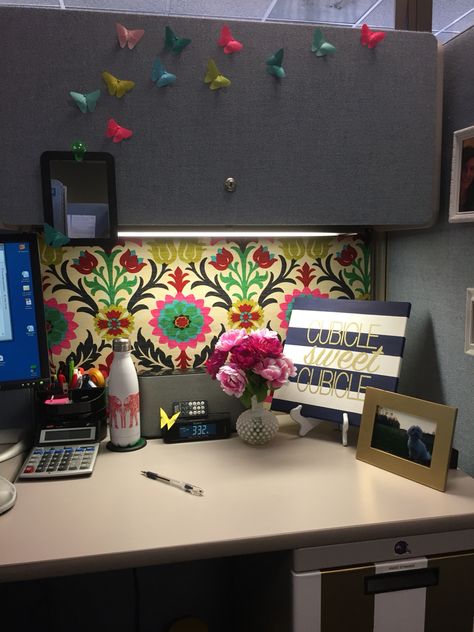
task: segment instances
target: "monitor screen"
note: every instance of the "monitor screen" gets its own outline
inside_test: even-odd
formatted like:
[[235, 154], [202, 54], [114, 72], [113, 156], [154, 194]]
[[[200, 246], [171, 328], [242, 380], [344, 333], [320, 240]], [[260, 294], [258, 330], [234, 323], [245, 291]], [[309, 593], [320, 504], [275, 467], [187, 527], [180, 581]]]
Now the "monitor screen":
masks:
[[49, 379], [49, 367], [40, 270], [36, 234], [0, 234], [0, 389], [31, 387], [38, 383]]

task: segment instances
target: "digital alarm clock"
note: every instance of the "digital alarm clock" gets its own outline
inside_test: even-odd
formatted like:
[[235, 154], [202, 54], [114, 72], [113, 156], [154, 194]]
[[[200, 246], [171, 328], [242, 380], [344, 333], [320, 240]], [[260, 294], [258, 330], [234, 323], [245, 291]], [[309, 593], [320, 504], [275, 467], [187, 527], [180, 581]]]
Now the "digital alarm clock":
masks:
[[163, 428], [162, 432], [163, 442], [168, 443], [189, 442], [220, 439], [224, 439], [230, 437], [231, 433], [231, 419], [229, 414], [225, 413], [209, 413], [206, 417], [197, 419], [177, 419], [171, 428]]

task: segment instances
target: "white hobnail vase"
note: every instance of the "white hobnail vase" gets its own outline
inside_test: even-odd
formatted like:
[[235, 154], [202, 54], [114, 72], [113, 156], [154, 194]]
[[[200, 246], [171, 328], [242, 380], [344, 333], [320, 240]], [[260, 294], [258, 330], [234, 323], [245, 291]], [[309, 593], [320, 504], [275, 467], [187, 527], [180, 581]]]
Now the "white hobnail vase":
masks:
[[239, 415], [236, 422], [236, 431], [240, 438], [245, 442], [251, 445], [264, 445], [271, 441], [278, 432], [279, 424], [276, 416], [272, 411], [265, 409], [262, 402], [258, 402], [255, 396], [251, 397], [251, 408], [246, 410]]

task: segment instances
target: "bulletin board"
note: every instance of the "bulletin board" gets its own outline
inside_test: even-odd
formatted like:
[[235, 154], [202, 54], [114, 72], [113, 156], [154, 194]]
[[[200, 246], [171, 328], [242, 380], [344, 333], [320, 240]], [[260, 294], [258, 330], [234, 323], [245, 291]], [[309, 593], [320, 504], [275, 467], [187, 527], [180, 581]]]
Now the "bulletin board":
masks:
[[[320, 58], [310, 51], [315, 25], [243, 22], [102, 12], [1, 7], [2, 40], [2, 149], [4, 166], [0, 172], [2, 222], [42, 223], [40, 156], [46, 150], [68, 150], [75, 138], [84, 141], [90, 151], [108, 151], [115, 157], [119, 224], [123, 226], [282, 225], [322, 226], [339, 225], [421, 225], [432, 221], [438, 204], [440, 78], [437, 40], [429, 33], [391, 32], [373, 49], [361, 46], [359, 29], [320, 26], [326, 38], [337, 47], [336, 54]], [[109, 95], [101, 76], [103, 70], [137, 85], [121, 99]], [[133, 29], [143, 28], [146, 34], [133, 50], [119, 47], [115, 26], [117, 22]], [[227, 88], [213, 91], [203, 82], [209, 58], [213, 58], [219, 69], [233, 83]], [[224, 22], [245, 46], [240, 52], [228, 55], [216, 44]], [[88, 93], [101, 88], [95, 112], [83, 114], [69, 96], [70, 91]], [[156, 56], [178, 79], [172, 86], [160, 88], [150, 78]], [[177, 55], [164, 48], [166, 25], [193, 42]], [[133, 138], [116, 144], [104, 134], [110, 117], [133, 132]], [[279, 79], [266, 72], [266, 60], [283, 47], [285, 78]], [[232, 194], [223, 188], [227, 177], [233, 177], [238, 185]]]

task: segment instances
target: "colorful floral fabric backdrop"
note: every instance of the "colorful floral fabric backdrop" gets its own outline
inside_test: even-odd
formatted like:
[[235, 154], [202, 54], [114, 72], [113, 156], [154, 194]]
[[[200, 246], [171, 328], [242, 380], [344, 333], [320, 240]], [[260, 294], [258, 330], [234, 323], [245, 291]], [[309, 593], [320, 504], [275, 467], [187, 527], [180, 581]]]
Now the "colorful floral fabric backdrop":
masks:
[[108, 250], [98, 247], [70, 247], [54, 248], [40, 243], [48, 341], [52, 371], [57, 370], [61, 363], [72, 357], [76, 366], [107, 368], [111, 360], [112, 340], [116, 337], [131, 338], [136, 369], [187, 369], [199, 367], [206, 361], [221, 333], [232, 328], [252, 329], [266, 327], [276, 331], [284, 341], [294, 299], [301, 293], [321, 298], [369, 299], [371, 291], [371, 250], [366, 238], [345, 236], [335, 238], [235, 241], [226, 240], [134, 241], [123, 242]]

